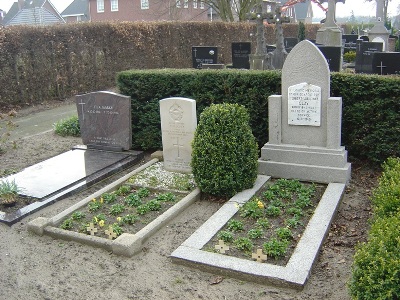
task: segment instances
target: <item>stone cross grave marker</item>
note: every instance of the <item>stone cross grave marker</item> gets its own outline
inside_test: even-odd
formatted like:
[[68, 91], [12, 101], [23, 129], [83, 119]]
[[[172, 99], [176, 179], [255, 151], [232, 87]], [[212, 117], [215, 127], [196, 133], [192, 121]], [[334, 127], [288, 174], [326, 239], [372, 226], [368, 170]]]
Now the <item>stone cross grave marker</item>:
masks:
[[249, 42], [235, 42], [233, 43], [232, 44], [232, 62], [233, 68], [242, 69], [250, 69], [250, 65], [249, 56], [251, 53], [251, 43]]
[[202, 69], [202, 65], [205, 64], [217, 64], [218, 54], [218, 48], [213, 46], [193, 46], [192, 49], [192, 62], [193, 68], [200, 69]]
[[262, 147], [259, 163], [259, 173], [282, 178], [295, 178], [300, 180], [321, 182], [328, 183], [332, 182], [347, 183], [350, 178], [350, 165], [347, 161], [347, 152], [341, 144], [341, 124], [342, 102], [340, 97], [330, 97], [330, 74], [327, 62], [320, 50], [312, 43], [305, 40], [296, 45], [289, 54], [282, 69], [282, 95], [271, 95], [268, 100], [269, 118], [269, 142]]
[[218, 251], [220, 252], [218, 253], [225, 254], [227, 250], [228, 252], [229, 250], [229, 246], [225, 244], [223, 240], [219, 240], [218, 244], [213, 247]]
[[177, 97], [173, 97], [160, 100], [160, 108], [161, 126], [163, 150], [164, 164], [165, 170], [186, 173], [191, 173], [191, 165], [190, 167], [192, 149], [191, 145], [197, 125], [196, 106], [196, 101], [192, 99]]
[[122, 150], [130, 150], [132, 143], [131, 104], [130, 97], [110, 92], [95, 92], [76, 96], [76, 101], [82, 139], [84, 144], [90, 147], [100, 149], [121, 151]]
[[256, 261], [261, 263], [267, 260], [267, 255], [263, 254], [262, 248], [261, 250], [260, 248], [254, 253], [252, 253], [252, 258], [256, 260]]

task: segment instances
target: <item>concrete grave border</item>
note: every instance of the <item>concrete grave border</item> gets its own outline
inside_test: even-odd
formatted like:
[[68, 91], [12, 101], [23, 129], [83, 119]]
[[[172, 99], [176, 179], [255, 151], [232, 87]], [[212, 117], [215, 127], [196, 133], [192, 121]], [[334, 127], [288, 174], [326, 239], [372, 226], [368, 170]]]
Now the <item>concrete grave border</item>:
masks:
[[106, 192], [116, 189], [132, 176], [159, 161], [159, 159], [155, 158], [112, 183], [51, 218], [46, 218], [40, 217], [29, 222], [27, 226], [28, 230], [41, 236], [45, 234], [58, 239], [69, 240], [96, 247], [102, 248], [115, 254], [130, 257], [141, 251], [143, 243], [171, 220], [200, 198], [200, 189], [194, 190], [165, 212], [135, 234], [124, 233], [114, 240], [109, 240], [105, 238], [88, 235], [58, 228], [58, 225], [72, 213], [86, 205], [94, 198], [98, 197]]
[[342, 198], [345, 188], [345, 184], [335, 183], [329, 183], [318, 205], [289, 261], [285, 267], [227, 256], [222, 254], [209, 252], [201, 250], [224, 225], [232, 218], [242, 205], [261, 189], [262, 185], [271, 178], [268, 176], [259, 175], [253, 188], [242, 192], [232, 198], [223, 206], [171, 254], [172, 262], [198, 268], [208, 271], [241, 279], [263, 283], [271, 283], [297, 289], [302, 289], [310, 275], [313, 266], [328, 230]]

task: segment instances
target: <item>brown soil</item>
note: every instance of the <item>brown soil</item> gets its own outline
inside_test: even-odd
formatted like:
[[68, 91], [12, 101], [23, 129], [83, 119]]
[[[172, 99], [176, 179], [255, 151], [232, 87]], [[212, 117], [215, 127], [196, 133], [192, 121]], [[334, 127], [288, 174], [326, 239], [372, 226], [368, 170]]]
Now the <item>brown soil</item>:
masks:
[[[168, 256], [220, 207], [221, 203], [202, 200], [194, 204], [145, 243], [142, 252], [130, 258], [120, 257], [99, 249], [68, 241], [57, 240], [47, 236], [38, 236], [26, 231], [26, 223], [38, 217], [52, 217], [107, 184], [131, 170], [114, 176], [81, 193], [58, 202], [39, 211], [10, 227], [0, 222], [0, 299], [169, 299], [337, 299], [343, 300], [350, 299], [346, 285], [351, 273], [351, 266], [354, 247], [358, 242], [365, 240], [368, 228], [368, 219], [371, 213], [369, 197], [380, 173], [369, 169], [367, 164], [353, 164], [352, 180], [347, 189], [341, 204], [308, 282], [302, 291], [297, 291], [224, 277], [173, 264]], [[0, 175], [6, 170], [19, 170], [70, 149], [74, 145], [82, 143], [79, 138], [62, 138], [50, 132], [16, 141], [16, 149], [10, 146], [5, 153], [0, 156]]]

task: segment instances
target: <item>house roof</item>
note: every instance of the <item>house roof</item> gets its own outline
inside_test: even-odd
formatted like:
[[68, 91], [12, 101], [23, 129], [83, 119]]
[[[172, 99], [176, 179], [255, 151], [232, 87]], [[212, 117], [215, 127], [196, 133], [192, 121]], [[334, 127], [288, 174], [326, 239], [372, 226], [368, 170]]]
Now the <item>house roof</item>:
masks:
[[[57, 11], [49, 0], [25, 0], [24, 4], [21, 11], [17, 2], [14, 3], [4, 18], [2, 23], [5, 25], [18, 25], [22, 24], [29, 25], [33, 25], [38, 24], [45, 25], [57, 23], [63, 23], [65, 22], [61, 16]], [[48, 10], [44, 5], [47, 1], [50, 4], [54, 10], [53, 12]]]
[[65, 17], [69, 16], [73, 16], [84, 15], [88, 16], [88, 0], [74, 0], [61, 14], [61, 16]]
[[[306, 0], [305, 2], [301, 2], [294, 5], [294, 7], [296, 15], [296, 19], [305, 19], [307, 16], [307, 12], [310, 5], [310, 0]], [[282, 3], [283, 4], [284, 4], [290, 0], [283, 0]]]

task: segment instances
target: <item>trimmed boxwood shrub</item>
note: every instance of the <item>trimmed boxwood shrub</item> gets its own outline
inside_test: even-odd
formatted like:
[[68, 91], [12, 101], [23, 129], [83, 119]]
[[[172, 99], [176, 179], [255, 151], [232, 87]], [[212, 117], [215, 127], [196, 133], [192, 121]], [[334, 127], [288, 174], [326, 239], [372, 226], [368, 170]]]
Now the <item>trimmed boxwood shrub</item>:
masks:
[[380, 178], [379, 185], [373, 194], [372, 201], [374, 214], [372, 223], [367, 242], [359, 245], [357, 247], [352, 268], [352, 277], [349, 283], [350, 293], [353, 299], [373, 300], [378, 299], [400, 299], [400, 234], [399, 230], [400, 226], [400, 158], [389, 158], [383, 166], [384, 172]]
[[257, 171], [258, 147], [249, 125], [249, 116], [246, 109], [242, 105], [225, 103], [212, 105], [204, 110], [200, 116], [199, 123], [195, 133], [192, 145], [192, 169], [195, 181], [202, 192], [213, 195], [223, 197], [230, 197], [243, 190], [252, 187], [257, 177]]

